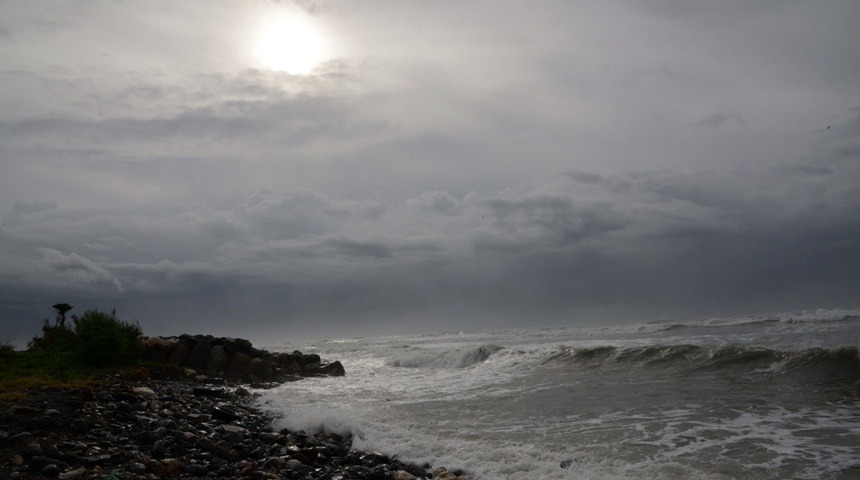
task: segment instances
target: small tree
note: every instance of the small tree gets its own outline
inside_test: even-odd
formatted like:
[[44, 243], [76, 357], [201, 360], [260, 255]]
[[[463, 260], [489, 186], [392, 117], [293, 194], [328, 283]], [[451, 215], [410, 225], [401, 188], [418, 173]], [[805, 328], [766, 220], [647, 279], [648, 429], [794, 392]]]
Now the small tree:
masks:
[[65, 321], [66, 319], [65, 314], [74, 308], [73, 306], [66, 303], [59, 303], [52, 306], [53, 309], [57, 311], [58, 315], [56, 321], [56, 325], [63, 327], [65, 327]]

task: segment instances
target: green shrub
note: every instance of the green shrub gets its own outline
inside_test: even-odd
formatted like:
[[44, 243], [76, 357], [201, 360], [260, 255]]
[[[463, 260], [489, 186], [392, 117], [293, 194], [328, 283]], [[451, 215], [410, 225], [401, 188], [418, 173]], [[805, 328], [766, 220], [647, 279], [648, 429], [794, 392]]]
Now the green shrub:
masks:
[[75, 332], [72, 329], [60, 324], [51, 325], [46, 318], [43, 325], [41, 337], [35, 337], [28, 343], [29, 349], [45, 350], [62, 351], [66, 352], [72, 350], [74, 345]]
[[11, 340], [5, 340], [0, 343], [0, 359], [4, 359], [12, 357], [16, 354], [16, 350], [15, 346]]
[[142, 332], [139, 325], [121, 321], [110, 315], [97, 310], [89, 310], [75, 321], [75, 357], [82, 365], [102, 367], [131, 365], [139, 361], [143, 347], [141, 342]]
[[133, 365], [139, 361], [143, 350], [141, 341], [142, 331], [138, 325], [122, 321], [111, 315], [98, 310], [88, 310], [79, 317], [73, 315], [74, 327], [68, 327], [60, 323], [51, 326], [47, 320], [42, 329], [43, 335], [32, 339], [29, 343], [30, 350], [48, 352], [51, 358], [60, 362], [70, 361], [82, 366], [93, 367], [117, 367]]

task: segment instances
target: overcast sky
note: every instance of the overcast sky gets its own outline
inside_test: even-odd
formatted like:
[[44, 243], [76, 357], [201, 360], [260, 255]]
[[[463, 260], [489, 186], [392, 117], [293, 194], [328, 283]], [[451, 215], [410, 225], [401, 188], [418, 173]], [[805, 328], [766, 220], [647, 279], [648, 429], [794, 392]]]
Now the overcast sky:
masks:
[[[32, 338], [57, 301], [75, 305], [75, 312], [97, 307], [139, 322], [147, 334], [210, 333], [261, 339], [579, 323], [860, 306], [860, 1], [608, 0], [517, 2], [481, 1], [352, 1], [348, 2], [5, 0], [0, 5], [0, 340]], [[274, 29], [312, 32], [298, 37], [270, 35]]]

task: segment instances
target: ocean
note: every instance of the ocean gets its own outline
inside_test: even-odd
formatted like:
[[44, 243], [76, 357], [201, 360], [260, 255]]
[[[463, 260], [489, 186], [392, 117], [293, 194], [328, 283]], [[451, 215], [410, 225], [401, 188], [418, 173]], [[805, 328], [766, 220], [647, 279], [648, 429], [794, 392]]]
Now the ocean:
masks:
[[395, 455], [402, 460], [462, 469], [475, 479], [860, 479], [860, 310], [821, 310], [783, 314], [645, 322], [630, 324], [454, 332], [333, 339], [310, 342], [283, 342], [265, 346], [268, 350], [317, 353], [327, 360], [341, 360], [348, 374], [344, 377], [306, 379], [263, 392], [260, 403], [281, 416], [280, 427], [315, 432], [322, 430], [354, 436], [354, 448]]

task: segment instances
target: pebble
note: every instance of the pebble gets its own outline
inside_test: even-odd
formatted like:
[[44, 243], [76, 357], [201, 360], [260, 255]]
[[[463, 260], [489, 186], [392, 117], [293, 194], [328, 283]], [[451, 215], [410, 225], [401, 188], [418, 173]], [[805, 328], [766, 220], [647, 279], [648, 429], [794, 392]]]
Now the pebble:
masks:
[[117, 380], [105, 386], [96, 388], [32, 389], [27, 397], [13, 406], [0, 404], [0, 458], [5, 459], [0, 466], [0, 478], [33, 479], [39, 478], [153, 480], [159, 478], [199, 478], [296, 480], [327, 479], [465, 479], [461, 472], [441, 468], [431, 472], [429, 465], [408, 464], [382, 453], [357, 451], [352, 448], [352, 437], [321, 433], [316, 435], [272, 428], [273, 417], [254, 408], [255, 395], [243, 387], [237, 388], [200, 378], [196, 379], [151, 378], [147, 380]]

